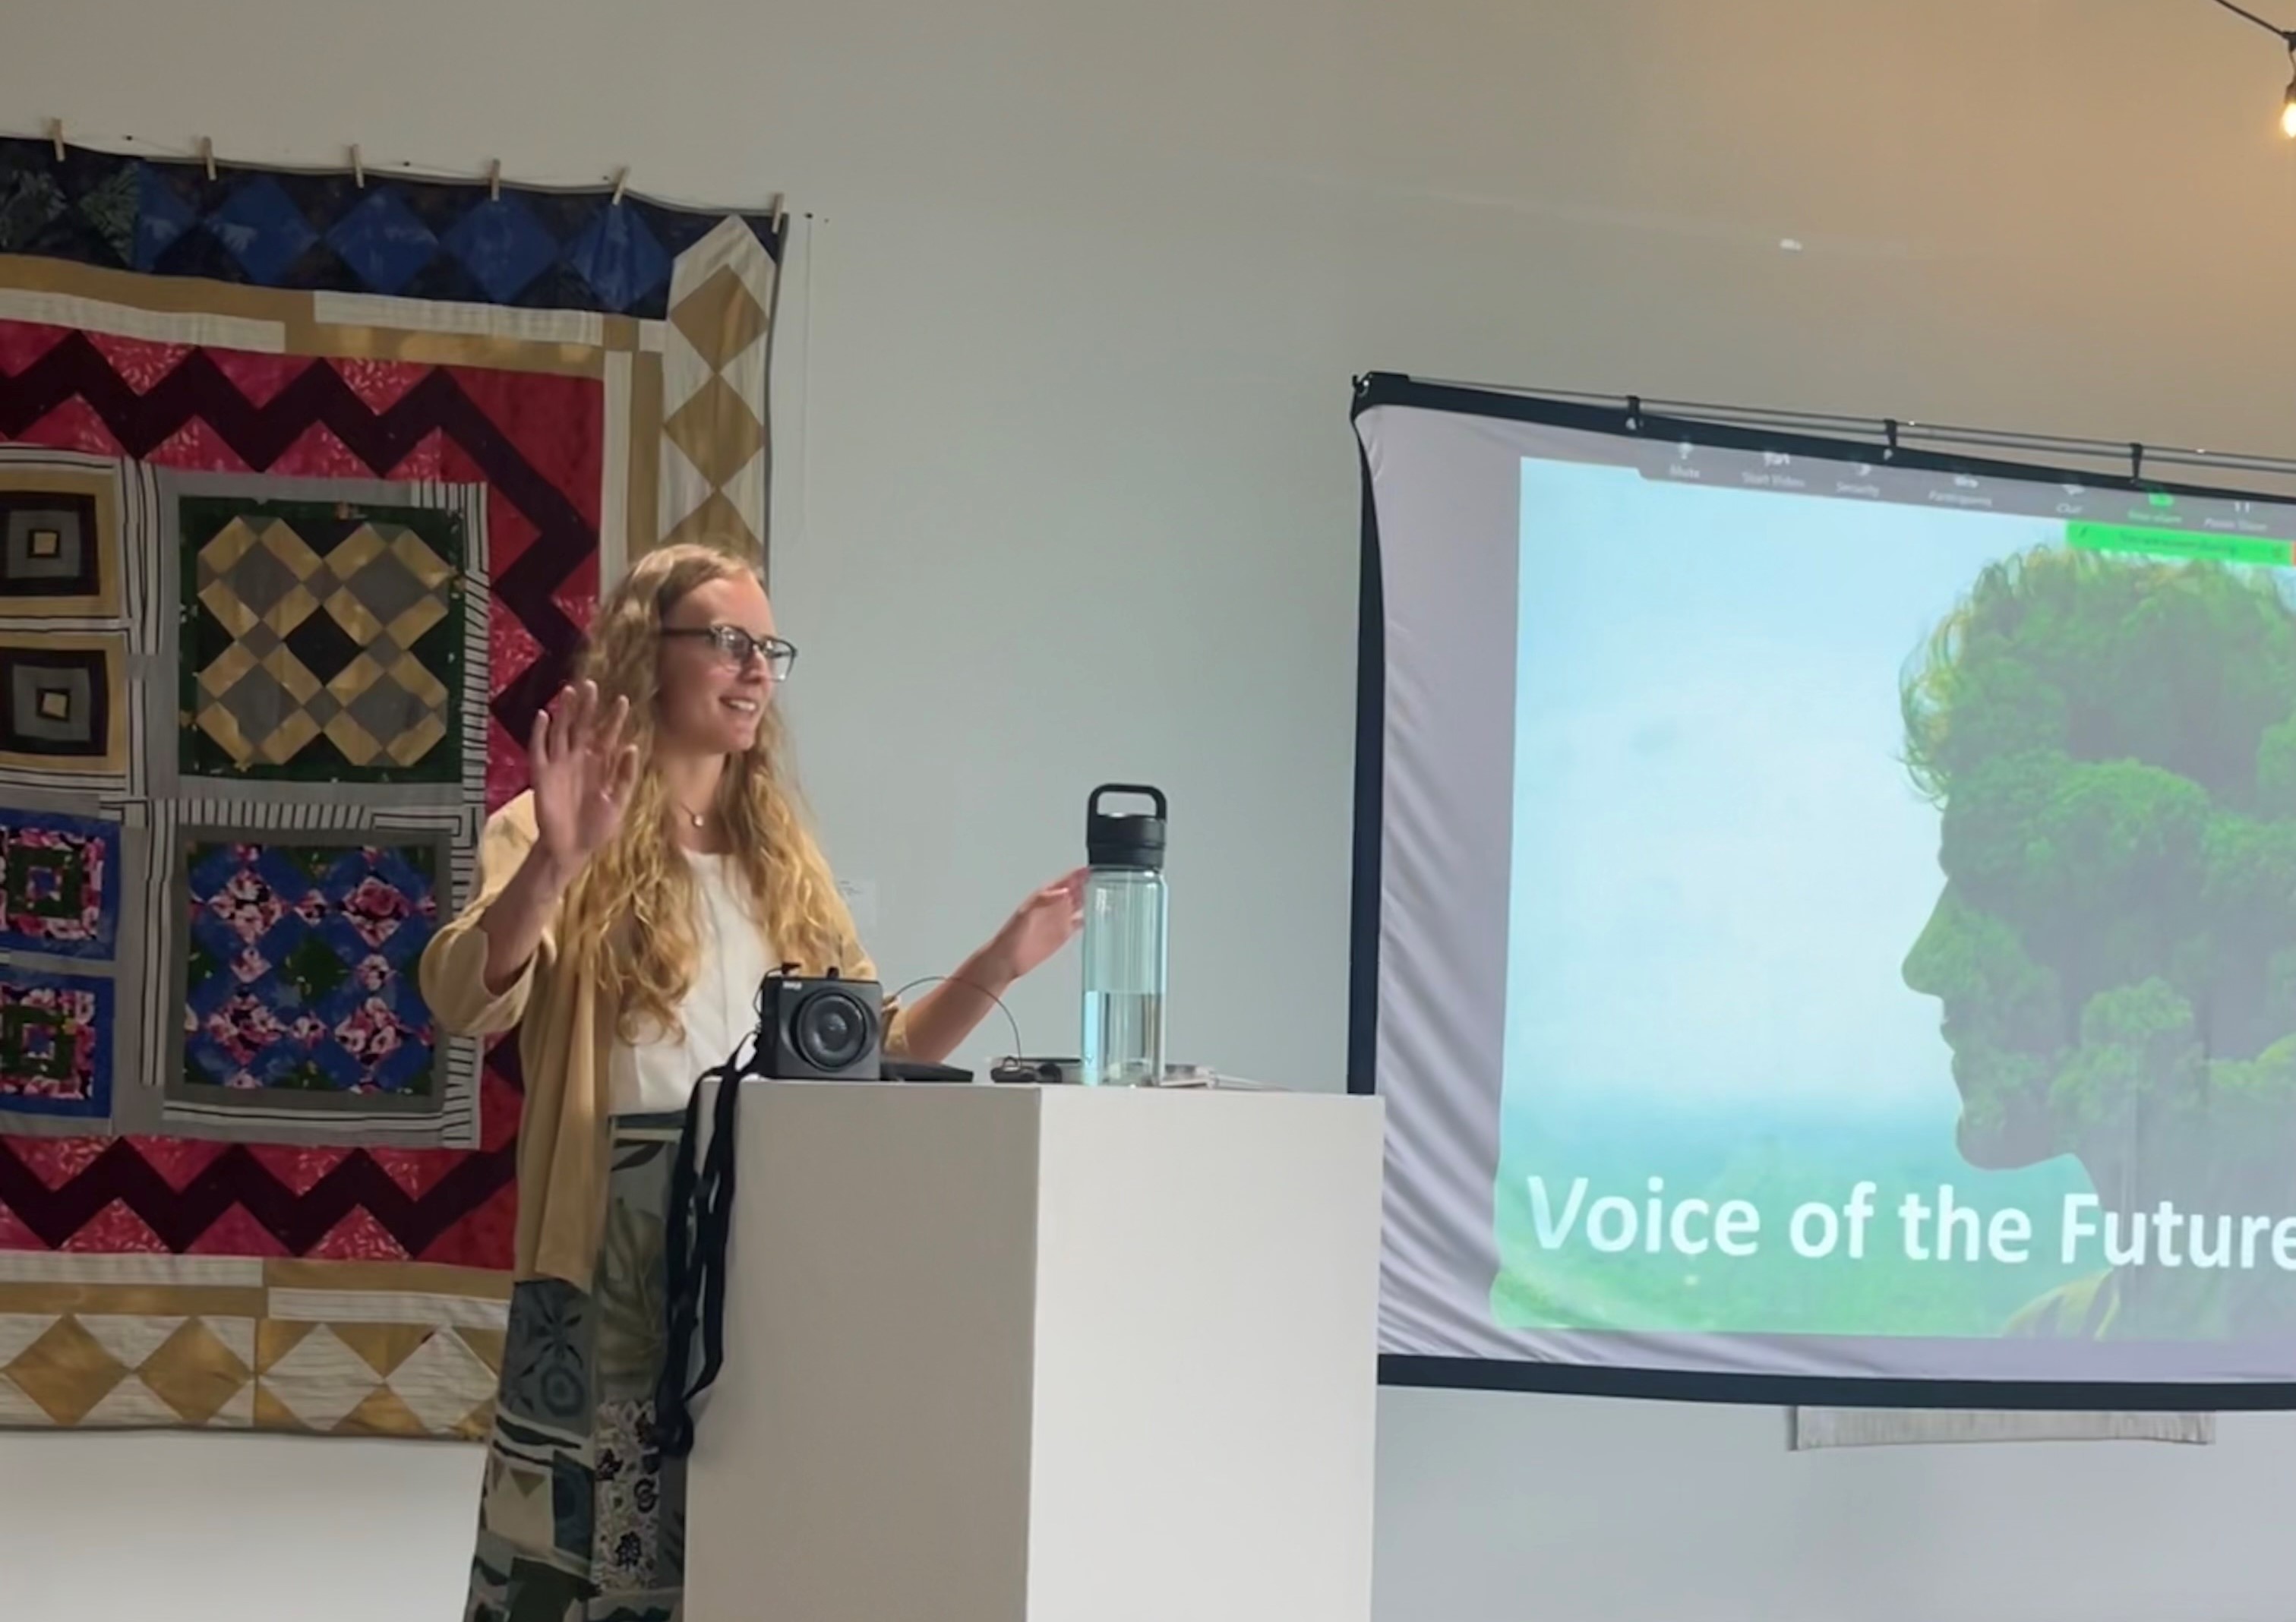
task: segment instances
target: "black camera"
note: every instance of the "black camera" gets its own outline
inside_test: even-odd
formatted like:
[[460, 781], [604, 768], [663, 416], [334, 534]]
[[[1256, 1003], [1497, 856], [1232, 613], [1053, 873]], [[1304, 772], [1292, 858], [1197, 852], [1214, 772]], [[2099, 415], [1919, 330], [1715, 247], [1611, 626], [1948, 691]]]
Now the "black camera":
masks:
[[819, 978], [799, 975], [791, 964], [764, 979], [760, 994], [759, 1049], [756, 1073], [781, 1080], [878, 1080], [882, 1075], [885, 995], [880, 981], [843, 979], [834, 969]]

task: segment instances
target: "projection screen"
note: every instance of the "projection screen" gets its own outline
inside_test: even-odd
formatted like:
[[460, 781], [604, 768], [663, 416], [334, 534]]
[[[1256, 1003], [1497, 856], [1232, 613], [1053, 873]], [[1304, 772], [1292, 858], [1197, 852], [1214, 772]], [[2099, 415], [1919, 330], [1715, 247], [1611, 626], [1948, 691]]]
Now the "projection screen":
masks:
[[1357, 384], [1365, 529], [1350, 1085], [1386, 1099], [1389, 1135], [1381, 1332], [1383, 1377], [1394, 1381], [1784, 1402], [2041, 1407], [2296, 1406], [2296, 506], [2124, 473], [2107, 477], [1376, 376]]

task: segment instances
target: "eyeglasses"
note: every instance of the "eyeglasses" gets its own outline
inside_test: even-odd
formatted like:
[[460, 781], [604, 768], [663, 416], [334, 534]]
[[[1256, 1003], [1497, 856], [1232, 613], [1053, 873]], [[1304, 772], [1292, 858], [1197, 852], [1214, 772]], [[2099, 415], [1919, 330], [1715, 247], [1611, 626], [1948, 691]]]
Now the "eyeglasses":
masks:
[[707, 627], [666, 627], [659, 634], [665, 638], [694, 638], [707, 641], [718, 659], [735, 668], [744, 668], [753, 656], [764, 658], [770, 676], [777, 682], [787, 679], [799, 651], [793, 645], [775, 636], [758, 637], [737, 627], [718, 625]]

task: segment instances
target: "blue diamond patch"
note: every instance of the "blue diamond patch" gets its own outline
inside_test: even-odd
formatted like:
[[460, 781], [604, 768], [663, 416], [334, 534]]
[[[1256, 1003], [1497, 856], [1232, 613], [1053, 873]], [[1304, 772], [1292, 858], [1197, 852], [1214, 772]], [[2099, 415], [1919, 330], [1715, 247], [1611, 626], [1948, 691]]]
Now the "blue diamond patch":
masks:
[[344, 217], [326, 233], [326, 242], [372, 292], [395, 296], [435, 258], [439, 241], [391, 189], [378, 190]]
[[132, 264], [139, 270], [150, 270], [166, 250], [199, 223], [198, 209], [177, 193], [152, 164], [137, 163], [138, 193]]
[[610, 204], [603, 208], [569, 246], [565, 262], [595, 291], [604, 307], [619, 313], [661, 284], [670, 273], [670, 259], [636, 209]]
[[204, 221], [206, 229], [223, 243], [255, 283], [273, 286], [318, 238], [299, 208], [274, 179], [263, 176], [241, 187]]
[[558, 258], [558, 243], [521, 202], [508, 198], [492, 199], [475, 206], [444, 233], [443, 242], [492, 300], [507, 305]]

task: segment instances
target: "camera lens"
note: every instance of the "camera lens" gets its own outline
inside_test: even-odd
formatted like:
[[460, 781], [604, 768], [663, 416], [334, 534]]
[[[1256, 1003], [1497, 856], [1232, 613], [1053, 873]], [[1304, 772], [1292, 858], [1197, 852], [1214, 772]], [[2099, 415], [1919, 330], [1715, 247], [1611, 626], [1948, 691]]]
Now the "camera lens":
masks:
[[840, 1069], [854, 1063], [867, 1047], [871, 1023], [866, 1010], [855, 999], [842, 991], [823, 990], [802, 1001], [791, 1020], [791, 1042], [807, 1063], [824, 1070]]

